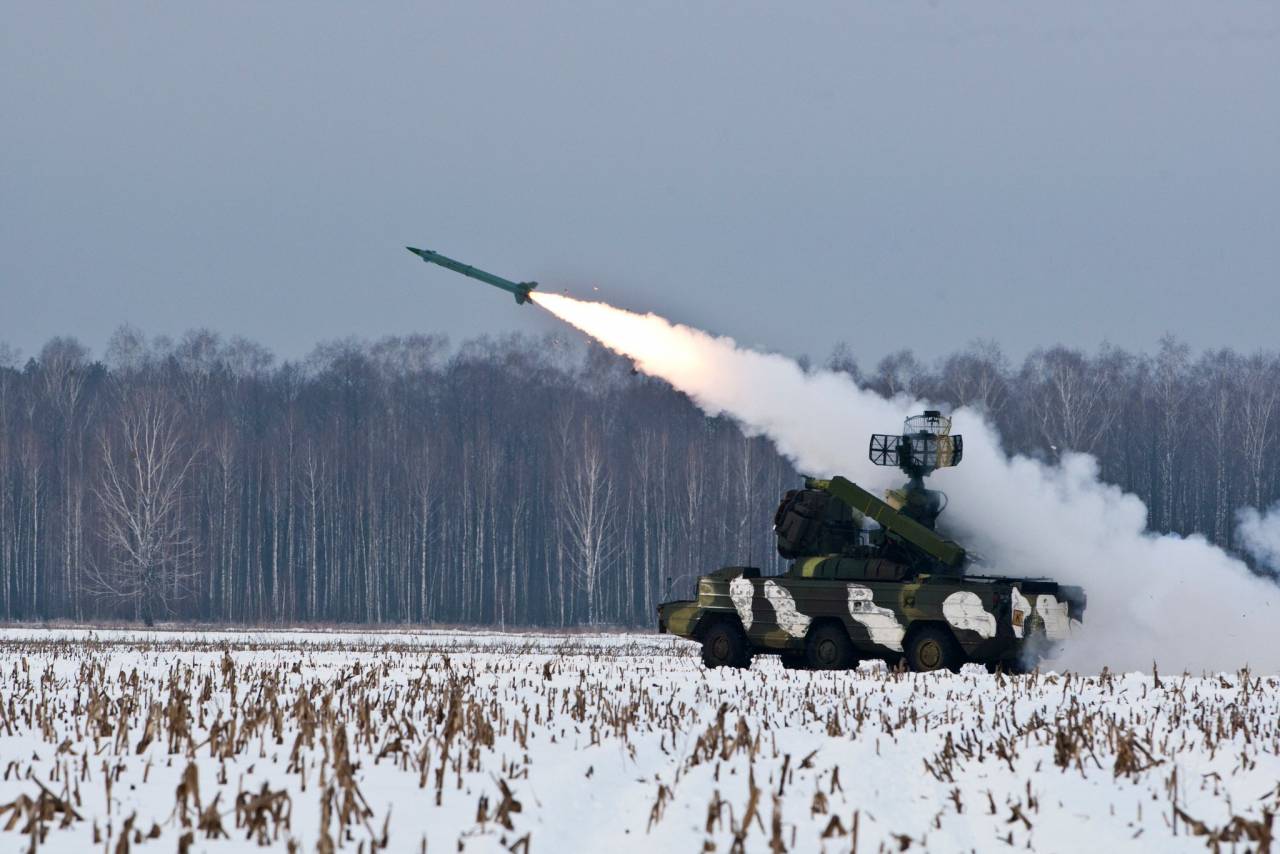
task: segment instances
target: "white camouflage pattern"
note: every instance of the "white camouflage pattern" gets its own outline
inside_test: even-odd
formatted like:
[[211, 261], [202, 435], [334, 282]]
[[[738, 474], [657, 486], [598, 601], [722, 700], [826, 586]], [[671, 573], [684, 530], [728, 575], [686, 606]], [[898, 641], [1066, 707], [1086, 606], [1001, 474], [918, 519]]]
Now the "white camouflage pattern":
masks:
[[775, 610], [777, 623], [786, 633], [795, 638], [803, 638], [806, 634], [812, 618], [798, 612], [793, 596], [790, 592], [773, 581], [766, 581], [763, 586], [763, 593]]
[[1045, 635], [1050, 640], [1064, 640], [1070, 637], [1071, 631], [1071, 622], [1068, 615], [1068, 602], [1059, 602], [1052, 594], [1044, 594], [1037, 597], [1036, 604], [1036, 611], [1042, 619], [1045, 629]]
[[942, 607], [943, 615], [954, 628], [973, 631], [985, 638], [995, 637], [996, 632], [996, 617], [985, 609], [979, 596], [972, 591], [958, 591], [945, 598]]
[[865, 586], [850, 584], [848, 588], [848, 607], [851, 618], [866, 628], [871, 641], [897, 652], [903, 652], [902, 641], [906, 631], [891, 609], [878, 606], [873, 602], [873, 591]]
[[745, 631], [749, 631], [752, 627], [753, 617], [752, 602], [754, 598], [754, 587], [749, 579], [740, 576], [731, 580], [729, 587], [730, 591], [730, 596]]
[[[1012, 626], [1015, 637], [1020, 639], [1023, 637], [1026, 623], [1032, 614], [1033, 608], [1031, 602], [1015, 586], [1012, 590], [1012, 607], [1013, 617]], [[1018, 618], [1017, 614], [1021, 614], [1021, 619]]]

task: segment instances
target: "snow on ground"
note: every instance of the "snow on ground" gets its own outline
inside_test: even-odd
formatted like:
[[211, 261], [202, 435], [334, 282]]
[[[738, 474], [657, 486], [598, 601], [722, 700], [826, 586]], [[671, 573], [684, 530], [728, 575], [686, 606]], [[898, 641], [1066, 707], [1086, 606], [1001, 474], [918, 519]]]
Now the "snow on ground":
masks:
[[488, 632], [166, 632], [0, 629], [0, 846], [24, 851], [37, 836], [43, 851], [233, 851], [259, 848], [364, 851], [610, 851], [1126, 851], [1258, 850], [1269, 844], [1272, 814], [1280, 807], [1280, 682], [1271, 675], [1074, 675], [902, 674], [875, 667], [840, 673], [791, 672], [762, 657], [749, 672], [704, 670], [692, 644], [653, 635], [511, 635]]

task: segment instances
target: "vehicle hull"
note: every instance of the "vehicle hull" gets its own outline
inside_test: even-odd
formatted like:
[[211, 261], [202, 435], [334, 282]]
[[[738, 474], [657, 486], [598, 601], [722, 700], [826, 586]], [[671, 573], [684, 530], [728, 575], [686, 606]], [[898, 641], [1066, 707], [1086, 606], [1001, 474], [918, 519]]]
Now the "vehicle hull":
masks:
[[843, 626], [859, 658], [880, 658], [893, 661], [902, 656], [912, 631], [927, 624], [945, 627], [962, 651], [965, 660], [989, 664], [1024, 660], [1032, 651], [1037, 658], [1052, 654], [1080, 624], [1084, 609], [1083, 590], [1040, 579], [993, 578], [943, 574], [919, 576], [910, 580], [822, 579], [797, 573], [765, 578], [749, 568], [727, 568], [699, 579], [698, 599], [663, 603], [658, 609], [659, 631], [696, 640], [713, 621], [729, 620], [742, 629], [754, 654], [802, 653], [814, 625], [835, 620]]

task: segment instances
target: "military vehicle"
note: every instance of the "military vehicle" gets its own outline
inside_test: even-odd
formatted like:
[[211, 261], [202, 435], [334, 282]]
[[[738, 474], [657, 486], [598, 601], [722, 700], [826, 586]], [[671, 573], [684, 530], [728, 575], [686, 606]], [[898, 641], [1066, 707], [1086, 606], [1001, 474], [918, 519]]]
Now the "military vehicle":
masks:
[[907, 419], [903, 434], [873, 434], [868, 453], [873, 464], [900, 467], [909, 481], [881, 499], [841, 476], [825, 480], [807, 478], [803, 489], [787, 492], [776, 512], [774, 526], [779, 554], [791, 562], [785, 574], [765, 578], [756, 567], [728, 566], [698, 578], [696, 600], [666, 602], [658, 606], [658, 630], [699, 641], [708, 667], [750, 667], [753, 655], [777, 654], [788, 668], [843, 669], [874, 657], [918, 671], [957, 670], [968, 661], [1015, 673], [1035, 667], [1042, 657], [1051, 657], [1084, 617], [1085, 591], [1044, 578], [998, 577], [973, 572], [979, 560], [935, 529], [946, 502], [943, 493], [925, 488], [923, 479], [937, 469], [959, 465], [963, 455], [963, 437], [950, 434], [951, 420], [935, 410]]

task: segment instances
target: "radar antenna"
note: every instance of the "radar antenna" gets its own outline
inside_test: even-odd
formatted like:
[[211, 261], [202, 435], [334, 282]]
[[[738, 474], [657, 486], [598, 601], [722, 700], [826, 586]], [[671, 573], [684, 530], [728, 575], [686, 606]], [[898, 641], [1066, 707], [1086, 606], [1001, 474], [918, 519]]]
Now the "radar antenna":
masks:
[[936, 410], [927, 410], [922, 414], [906, 418], [902, 435], [884, 434], [872, 434], [868, 456], [875, 465], [898, 467], [911, 478], [923, 478], [937, 469], [959, 465], [963, 456], [963, 441], [960, 435], [950, 435], [951, 419]]
[[961, 435], [951, 435], [951, 418], [936, 410], [926, 410], [923, 414], [907, 417], [902, 434], [873, 434], [870, 439], [869, 458], [875, 465], [898, 467], [910, 478], [900, 490], [890, 490], [886, 497], [888, 503], [908, 516], [932, 529], [937, 517], [946, 506], [945, 494], [924, 488], [923, 478], [940, 468], [953, 467], [961, 462], [963, 455], [963, 441]]

